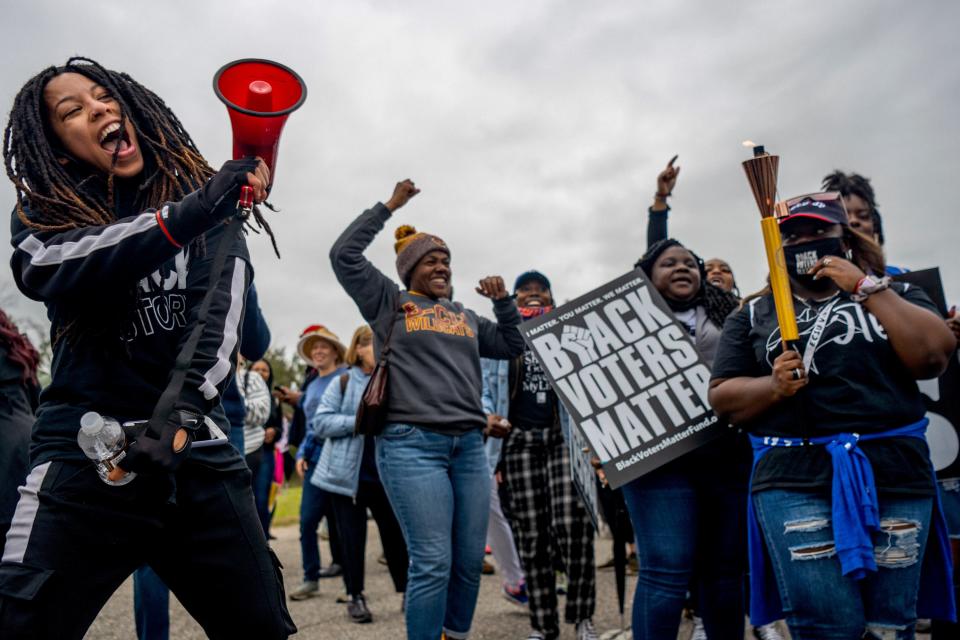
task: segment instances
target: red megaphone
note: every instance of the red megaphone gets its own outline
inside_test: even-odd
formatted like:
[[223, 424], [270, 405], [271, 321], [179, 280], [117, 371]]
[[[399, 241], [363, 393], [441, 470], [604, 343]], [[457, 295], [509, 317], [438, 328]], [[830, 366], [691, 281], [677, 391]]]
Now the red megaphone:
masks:
[[261, 157], [269, 167], [272, 184], [275, 173], [276, 157], [280, 135], [288, 116], [302, 105], [306, 97], [306, 86], [298, 74], [284, 65], [264, 59], [242, 59], [227, 64], [220, 68], [214, 77], [213, 84], [216, 95], [226, 106], [230, 117], [233, 134], [233, 159], [255, 156]]

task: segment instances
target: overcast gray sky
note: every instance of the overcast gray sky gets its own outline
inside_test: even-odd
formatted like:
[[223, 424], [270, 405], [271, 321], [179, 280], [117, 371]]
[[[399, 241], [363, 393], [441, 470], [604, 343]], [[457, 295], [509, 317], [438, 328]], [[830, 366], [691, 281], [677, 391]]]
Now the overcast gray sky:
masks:
[[[7, 111], [22, 82], [41, 69], [79, 53], [129, 73], [167, 100], [214, 167], [229, 157], [231, 136], [226, 112], [211, 90], [212, 75], [224, 62], [245, 57], [273, 58], [297, 70], [309, 86], [307, 102], [289, 119], [280, 147], [273, 201], [282, 211], [270, 216], [284, 259], [276, 260], [264, 235], [249, 238], [261, 303], [277, 344], [292, 346], [304, 325], [325, 322], [346, 340], [362, 319], [334, 278], [326, 255], [337, 234], [363, 209], [388, 198], [397, 179], [412, 178], [424, 191], [395, 217], [367, 254], [385, 272], [393, 276], [392, 230], [403, 222], [442, 236], [452, 248], [455, 287], [461, 300], [488, 315], [489, 303], [471, 291], [478, 278], [495, 273], [511, 279], [534, 266], [551, 276], [558, 299], [572, 298], [627, 271], [644, 249], [646, 213], [657, 173], [674, 153], [682, 167], [669, 232], [705, 258], [716, 255], [729, 259], [743, 292], [759, 289], [766, 272], [758, 214], [739, 163], [749, 154], [739, 143], [749, 137], [781, 155], [780, 193], [783, 197], [817, 190], [822, 176], [837, 167], [872, 177], [885, 223], [888, 262], [913, 268], [940, 266], [950, 301], [960, 301], [957, 206], [960, 76], [960, 3], [945, 2], [844, 1], [695, 2], [686, 0], [473, 2], [328, 0], [321, 2], [180, 1], [1, 2], [4, 57], [0, 70], [0, 104]], [[19, 319], [43, 317], [43, 307], [20, 296], [6, 267], [0, 270], [0, 302]], [[0, 257], [9, 262], [9, 228], [1, 226]], [[4, 180], [0, 200], [14, 204], [13, 188]]]

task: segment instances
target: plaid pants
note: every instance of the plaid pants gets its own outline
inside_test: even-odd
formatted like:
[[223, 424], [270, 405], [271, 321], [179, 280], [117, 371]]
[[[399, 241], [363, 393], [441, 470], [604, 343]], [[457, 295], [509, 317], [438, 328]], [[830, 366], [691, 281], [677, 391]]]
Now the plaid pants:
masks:
[[596, 600], [593, 528], [571, 478], [569, 453], [559, 428], [525, 429], [515, 425], [504, 447], [503, 465], [510, 503], [509, 513], [526, 578], [531, 626], [551, 639], [559, 636], [558, 609], [553, 558], [555, 553], [559, 554], [568, 578], [565, 612], [566, 623], [577, 623], [593, 616]]

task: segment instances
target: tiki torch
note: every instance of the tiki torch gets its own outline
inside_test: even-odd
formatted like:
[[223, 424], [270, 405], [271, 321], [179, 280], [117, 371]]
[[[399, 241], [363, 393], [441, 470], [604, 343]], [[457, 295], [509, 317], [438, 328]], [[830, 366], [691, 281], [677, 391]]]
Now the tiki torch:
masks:
[[779, 157], [765, 152], [763, 146], [754, 146], [754, 157], [743, 162], [744, 169], [761, 215], [761, 227], [769, 270], [769, 279], [784, 347], [789, 343], [797, 341], [799, 337], [790, 285], [782, 248], [782, 241], [776, 214], [778, 206], [785, 206], [784, 203], [776, 203], [776, 191]]

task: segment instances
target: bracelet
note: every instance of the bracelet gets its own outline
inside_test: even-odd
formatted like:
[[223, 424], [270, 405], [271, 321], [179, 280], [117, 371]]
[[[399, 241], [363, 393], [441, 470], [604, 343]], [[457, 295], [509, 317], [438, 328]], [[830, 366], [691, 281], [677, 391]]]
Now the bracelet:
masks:
[[872, 294], [888, 289], [891, 283], [891, 278], [887, 276], [882, 277], [879, 281], [875, 281], [871, 276], [867, 275], [860, 279], [855, 287], [854, 292], [850, 295], [850, 299], [855, 302], [863, 302]]
[[166, 212], [166, 206], [163, 210], [159, 210], [157, 210], [155, 215], [158, 226], [171, 244], [178, 249], [182, 248], [182, 244], [178, 243], [169, 232], [163, 220], [163, 216], [161, 215], [161, 211], [165, 214]]
[[665, 194], [661, 194], [660, 192], [656, 192], [655, 195], [655, 199], [664, 200], [672, 195], [672, 191]]

